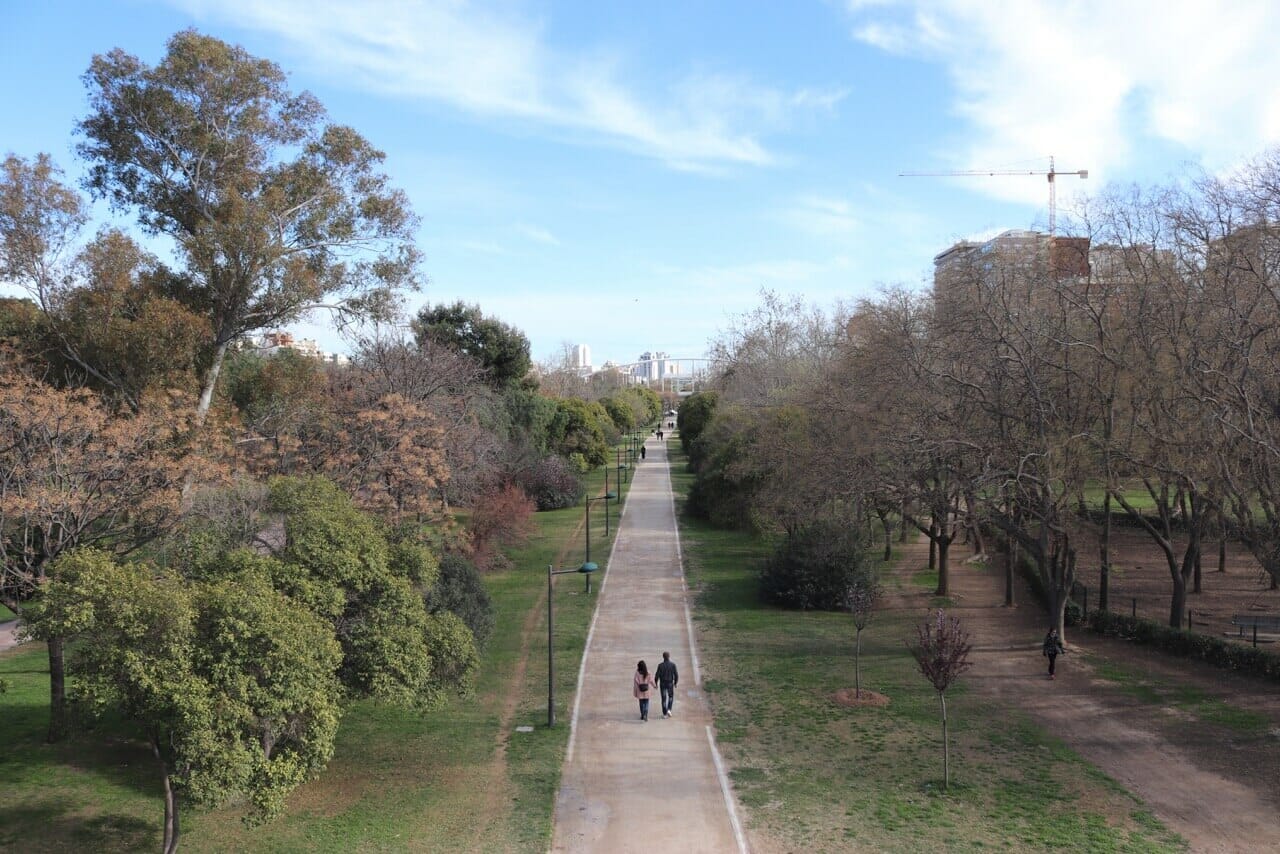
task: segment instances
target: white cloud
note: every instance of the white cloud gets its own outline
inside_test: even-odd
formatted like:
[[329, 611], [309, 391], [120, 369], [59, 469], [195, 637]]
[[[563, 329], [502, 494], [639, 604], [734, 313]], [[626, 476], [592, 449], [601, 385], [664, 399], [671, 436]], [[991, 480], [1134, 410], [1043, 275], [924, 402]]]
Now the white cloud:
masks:
[[[1222, 169], [1275, 143], [1280, 132], [1280, 56], [1275, 35], [1280, 29], [1280, 5], [1271, 0], [1238, 0], [1210, 3], [1193, 0], [1083, 0], [1068, 4], [1037, 0], [901, 0], [892, 3], [846, 0], [855, 38], [881, 50], [942, 62], [955, 86], [953, 110], [967, 121], [968, 131], [938, 152], [941, 168], [1000, 168], [1033, 156], [1057, 154], [1059, 169], [1090, 169], [1093, 178], [1107, 180], [1121, 169], [1142, 162], [1145, 145], [1178, 145], [1211, 169]], [[1045, 204], [1045, 183], [1026, 178], [972, 179], [973, 189], [999, 197]], [[1063, 180], [1059, 195], [1069, 195], [1080, 182]], [[1025, 168], [1047, 168], [1046, 157]]]
[[861, 222], [850, 203], [844, 200], [816, 195], [804, 195], [795, 200], [793, 204], [783, 210], [781, 216], [784, 222], [809, 235], [826, 238], [846, 238], [854, 234], [861, 227]]
[[556, 246], [561, 246], [560, 240], [548, 230], [540, 226], [524, 223], [519, 223], [515, 227], [518, 232], [533, 241], [547, 245]]
[[489, 255], [505, 255], [509, 254], [507, 250], [499, 244], [493, 241], [487, 240], [464, 240], [457, 245], [463, 249], [470, 252]]
[[272, 0], [168, 0], [193, 14], [272, 34], [290, 42], [306, 56], [315, 58], [317, 69], [371, 91], [401, 98], [443, 103], [471, 114], [533, 122], [551, 130], [574, 131], [574, 141], [609, 145], [657, 159], [677, 168], [706, 170], [731, 165], [766, 165], [776, 159], [760, 139], [761, 132], [785, 125], [787, 117], [799, 112], [829, 109], [843, 94], [810, 89], [786, 92], [730, 77], [690, 78], [664, 92], [642, 98], [621, 81], [624, 73], [620, 59], [600, 53], [572, 53], [549, 46], [540, 23], [503, 9], [500, 13], [465, 0], [411, 3], [400, 0]]

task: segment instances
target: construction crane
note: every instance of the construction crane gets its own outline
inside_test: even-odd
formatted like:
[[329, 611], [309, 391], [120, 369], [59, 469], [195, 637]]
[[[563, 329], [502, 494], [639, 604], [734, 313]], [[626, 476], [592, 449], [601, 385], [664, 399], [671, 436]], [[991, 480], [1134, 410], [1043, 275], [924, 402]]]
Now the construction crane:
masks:
[[1049, 189], [1049, 232], [1052, 237], [1056, 232], [1056, 177], [1060, 175], [1075, 175], [1082, 179], [1088, 178], [1089, 173], [1088, 169], [1065, 171], [1067, 170], [1056, 170], [1054, 156], [1049, 156], [1049, 170], [969, 170], [947, 171], [919, 171], [899, 173], [899, 177], [980, 176], [1018, 176], [1025, 175], [1036, 176], [1043, 175], [1047, 177]]

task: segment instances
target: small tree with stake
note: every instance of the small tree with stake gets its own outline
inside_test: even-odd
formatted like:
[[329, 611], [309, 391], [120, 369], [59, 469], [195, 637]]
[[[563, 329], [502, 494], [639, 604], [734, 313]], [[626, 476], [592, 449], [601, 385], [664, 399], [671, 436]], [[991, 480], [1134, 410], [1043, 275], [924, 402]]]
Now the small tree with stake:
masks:
[[910, 648], [918, 664], [920, 671], [930, 682], [938, 693], [942, 720], [944, 770], [943, 789], [949, 788], [948, 725], [944, 691], [972, 665], [967, 658], [971, 649], [968, 632], [964, 630], [959, 619], [954, 617], [948, 618], [942, 609], [938, 609], [936, 615], [925, 620], [917, 629], [917, 640]]
[[845, 596], [845, 608], [852, 616], [856, 632], [855, 653], [855, 698], [861, 699], [860, 680], [860, 645], [861, 633], [869, 623], [880, 593], [879, 587], [873, 579], [864, 577], [850, 587]]

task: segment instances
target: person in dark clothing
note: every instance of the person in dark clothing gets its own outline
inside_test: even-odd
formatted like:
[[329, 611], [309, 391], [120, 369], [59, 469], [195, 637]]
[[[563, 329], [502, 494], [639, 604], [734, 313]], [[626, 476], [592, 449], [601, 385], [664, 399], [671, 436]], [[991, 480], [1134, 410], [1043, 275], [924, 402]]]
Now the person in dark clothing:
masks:
[[1042, 655], [1048, 658], [1048, 675], [1049, 679], [1055, 679], [1055, 665], [1057, 656], [1065, 651], [1063, 644], [1062, 644], [1056, 628], [1051, 628], [1044, 640], [1042, 647]]
[[678, 673], [676, 665], [671, 661], [669, 652], [662, 652], [663, 661], [656, 667], [655, 676], [659, 686], [663, 717], [668, 719], [672, 714], [675, 688], [678, 683]]
[[644, 460], [646, 456], [646, 451], [645, 446], [642, 445], [640, 448], [640, 456], [641, 460]]

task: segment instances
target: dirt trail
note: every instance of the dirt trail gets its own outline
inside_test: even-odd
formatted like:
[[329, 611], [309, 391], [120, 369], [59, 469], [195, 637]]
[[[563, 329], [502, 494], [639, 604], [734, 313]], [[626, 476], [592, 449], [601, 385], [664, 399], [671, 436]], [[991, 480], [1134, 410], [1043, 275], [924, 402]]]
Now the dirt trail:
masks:
[[11, 620], [6, 622], [0, 623], [0, 652], [15, 647], [20, 643], [16, 636], [17, 629], [19, 625], [19, 620]]
[[[1193, 662], [1176, 661], [1147, 650], [1077, 632], [1068, 633], [1068, 654], [1059, 659], [1057, 680], [1049, 681], [1039, 646], [1046, 628], [1043, 613], [1020, 584], [1021, 608], [1004, 608], [1003, 566], [997, 558], [990, 567], [955, 562], [951, 569], [952, 612], [961, 618], [972, 635], [974, 668], [964, 679], [1000, 702], [1018, 707], [1146, 803], [1151, 811], [1199, 852], [1223, 852], [1280, 850], [1280, 825], [1275, 818], [1280, 799], [1280, 748], [1274, 735], [1262, 741], [1233, 738], [1172, 707], [1159, 707], [1139, 702], [1114, 682], [1097, 677], [1093, 662], [1113, 661], [1190, 687], [1235, 706], [1248, 706], [1274, 715], [1280, 704], [1280, 688], [1233, 676]], [[904, 544], [898, 572], [912, 572], [928, 564], [927, 540]], [[924, 611], [932, 594], [925, 590], [901, 605]]]
[[[745, 852], [746, 848], [734, 816], [712, 737], [712, 717], [701, 691], [688, 626], [683, 575], [664, 444], [647, 442], [648, 461], [637, 467], [599, 603], [579, 685], [579, 702], [555, 812], [553, 851], [629, 852], [651, 850], [667, 845], [682, 852]], [[648, 722], [642, 722], [630, 687], [637, 660], [646, 659], [651, 671], [667, 649], [681, 674], [672, 719], [663, 719], [655, 691]]]

